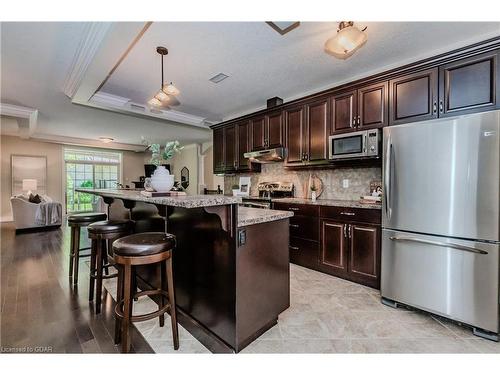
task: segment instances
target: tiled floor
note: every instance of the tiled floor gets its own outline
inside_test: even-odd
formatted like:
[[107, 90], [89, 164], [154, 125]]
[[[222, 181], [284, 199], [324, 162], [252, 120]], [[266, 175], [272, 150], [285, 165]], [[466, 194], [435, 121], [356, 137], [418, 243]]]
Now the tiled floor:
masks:
[[[472, 334], [471, 330], [436, 318], [428, 314], [401, 309], [394, 309], [381, 304], [378, 291], [327, 275], [297, 266], [291, 265], [291, 307], [279, 316], [278, 324], [265, 333], [241, 352], [244, 353], [500, 353], [500, 344], [476, 337]], [[165, 327], [160, 328], [157, 320], [135, 324], [154, 350], [159, 353], [174, 353], [171, 337], [171, 331], [166, 318]], [[207, 349], [185, 330], [180, 326], [180, 353], [208, 353]], [[152, 311], [155, 307], [154, 303], [147, 298], [142, 298], [138, 303], [134, 304], [134, 312]], [[104, 284], [114, 297], [116, 288], [112, 279]]]

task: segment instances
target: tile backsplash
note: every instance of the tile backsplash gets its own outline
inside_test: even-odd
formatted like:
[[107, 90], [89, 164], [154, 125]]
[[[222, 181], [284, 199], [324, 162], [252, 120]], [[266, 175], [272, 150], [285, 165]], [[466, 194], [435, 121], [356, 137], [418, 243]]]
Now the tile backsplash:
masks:
[[[231, 192], [231, 187], [238, 184], [240, 176], [251, 176], [251, 190], [250, 194], [254, 196], [258, 195], [257, 184], [261, 182], [272, 182], [285, 181], [294, 183], [294, 195], [301, 198], [305, 197], [308, 182], [311, 175], [320, 178], [323, 184], [323, 192], [319, 199], [328, 199], [357, 200], [363, 195], [367, 195], [370, 190], [370, 181], [381, 181], [381, 167], [355, 168], [326, 169], [322, 170], [288, 170], [284, 168], [282, 163], [262, 164], [261, 173], [251, 173], [224, 177], [224, 191], [226, 194]], [[349, 187], [344, 189], [341, 182], [345, 179], [349, 179]]]

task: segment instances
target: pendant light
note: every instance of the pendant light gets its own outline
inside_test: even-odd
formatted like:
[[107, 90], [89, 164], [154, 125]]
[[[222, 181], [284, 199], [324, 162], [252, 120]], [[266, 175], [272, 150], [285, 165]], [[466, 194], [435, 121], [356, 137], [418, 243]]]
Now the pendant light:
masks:
[[361, 47], [367, 42], [367, 35], [363, 32], [367, 29], [359, 30], [352, 21], [343, 21], [339, 23], [339, 27], [335, 36], [327, 40], [324, 47], [325, 48], [325, 52], [339, 59], [346, 59], [351, 56]]
[[159, 45], [156, 49], [157, 53], [161, 55], [161, 88], [153, 98], [148, 101], [148, 105], [155, 107], [159, 107], [167, 103], [170, 99], [169, 95], [176, 96], [181, 92], [171, 83], [167, 85], [164, 84], [164, 64], [163, 60], [164, 56], [168, 54], [168, 49]]

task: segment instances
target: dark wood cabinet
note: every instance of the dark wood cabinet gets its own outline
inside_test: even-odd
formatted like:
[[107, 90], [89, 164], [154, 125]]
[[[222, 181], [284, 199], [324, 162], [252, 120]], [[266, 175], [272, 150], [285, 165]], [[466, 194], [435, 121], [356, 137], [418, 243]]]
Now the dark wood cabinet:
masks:
[[388, 124], [388, 81], [363, 86], [355, 90], [349, 90], [331, 97], [332, 109], [332, 117], [331, 121], [330, 134], [344, 133], [364, 129], [380, 128]]
[[305, 138], [307, 143], [305, 150], [305, 159], [310, 164], [316, 164], [326, 162], [328, 158], [328, 127], [330, 115], [328, 99], [327, 98], [306, 104], [305, 108], [306, 118], [306, 125], [307, 129]]
[[237, 151], [237, 143], [236, 139], [237, 125], [232, 123], [231, 125], [224, 127], [224, 167], [226, 173], [230, 173], [236, 171], [238, 162]]
[[304, 115], [303, 105], [285, 110], [284, 114], [285, 120], [285, 146], [287, 149], [285, 164], [289, 166], [292, 165], [302, 165], [304, 158], [304, 138], [305, 134]]
[[346, 224], [344, 223], [331, 220], [323, 220], [321, 222], [321, 234], [320, 269], [325, 270], [330, 274], [341, 277], [346, 277], [348, 273], [348, 269], [346, 249], [346, 243], [348, 239], [345, 231]]
[[213, 164], [214, 174], [219, 174], [224, 172], [224, 128], [217, 128], [213, 130]]
[[331, 99], [331, 104], [332, 118], [330, 130], [330, 134], [335, 134], [349, 132], [353, 130], [356, 126], [357, 94], [356, 90], [351, 90], [334, 95]]
[[277, 111], [279, 112], [275, 112], [265, 115], [266, 129], [266, 137], [265, 142], [266, 148], [274, 148], [283, 146], [283, 118], [282, 111]]
[[357, 125], [358, 129], [365, 129], [380, 128], [388, 125], [388, 82], [383, 82], [366, 86], [358, 89], [357, 94], [358, 98], [357, 103]]
[[262, 150], [266, 148], [266, 143], [265, 145], [266, 137], [266, 125], [265, 116], [264, 115], [249, 119], [251, 138], [252, 142], [251, 143], [251, 148], [253, 151]]
[[439, 116], [443, 117], [489, 110], [498, 107], [498, 98], [500, 94], [500, 87], [497, 83], [499, 72], [498, 58], [499, 52], [493, 51], [443, 65], [439, 67]]
[[438, 117], [437, 104], [438, 82], [438, 68], [433, 68], [423, 71], [410, 74], [394, 79], [389, 82], [389, 102], [390, 124], [392, 125], [410, 122], [428, 120]]

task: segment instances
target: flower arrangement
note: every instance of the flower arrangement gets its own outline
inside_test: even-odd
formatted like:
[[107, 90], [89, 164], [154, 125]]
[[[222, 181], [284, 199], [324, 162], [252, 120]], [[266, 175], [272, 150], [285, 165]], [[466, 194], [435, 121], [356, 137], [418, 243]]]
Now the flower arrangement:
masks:
[[152, 155], [150, 163], [157, 166], [161, 165], [165, 161], [171, 159], [176, 153], [180, 153], [183, 148], [177, 140], [173, 141], [167, 142], [163, 148], [163, 151], [160, 143], [151, 143], [143, 137], [141, 143], [147, 146], [145, 151], [149, 150]]

